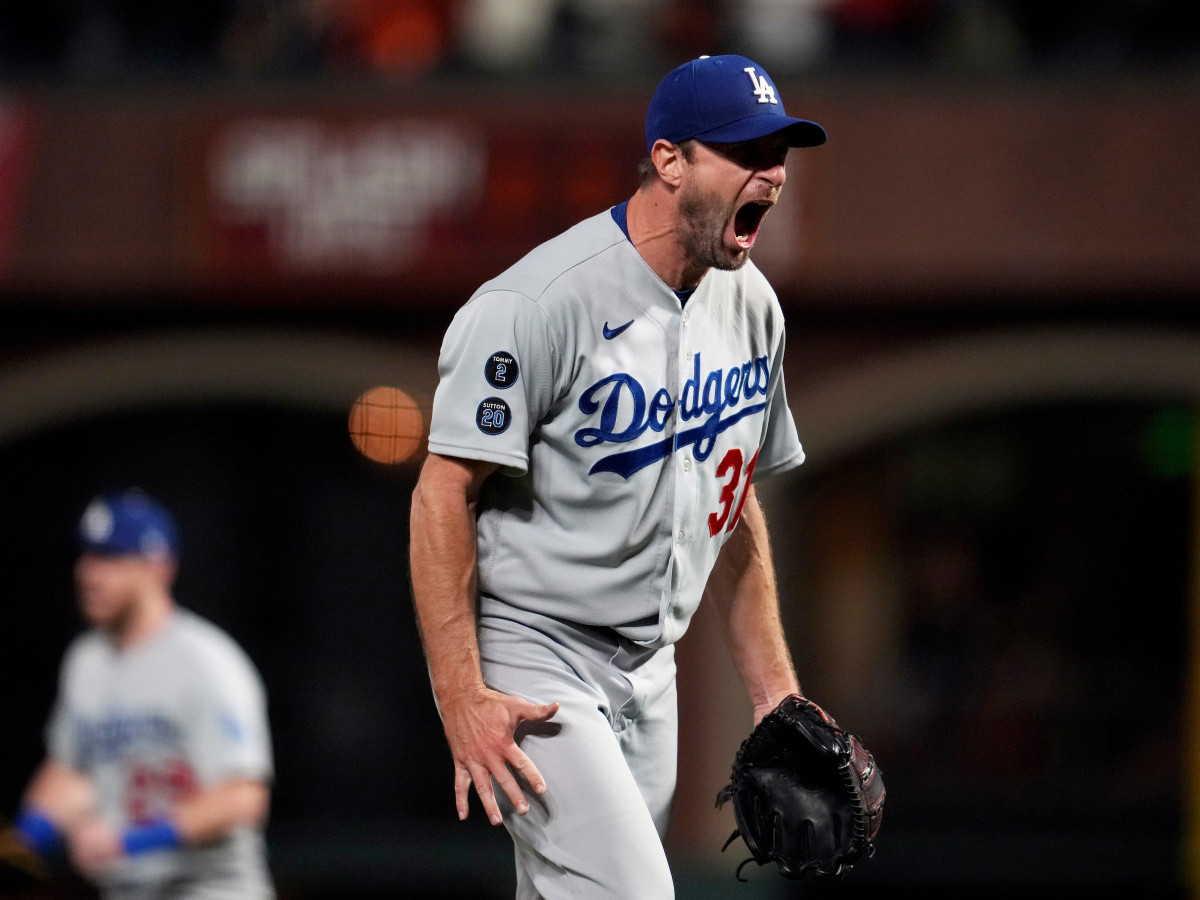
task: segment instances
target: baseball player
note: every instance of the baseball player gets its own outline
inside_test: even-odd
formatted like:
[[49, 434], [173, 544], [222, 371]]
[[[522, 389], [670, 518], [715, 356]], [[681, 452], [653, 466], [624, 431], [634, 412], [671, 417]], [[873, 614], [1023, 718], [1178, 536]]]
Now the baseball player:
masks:
[[74, 570], [81, 615], [93, 628], [72, 642], [62, 666], [58, 698], [47, 729], [48, 755], [29, 785], [17, 823], [29, 846], [47, 855], [63, 844], [77, 870], [97, 882], [104, 897], [119, 900], [256, 900], [273, 897], [260, 830], [267, 814], [272, 763], [263, 687], [252, 663], [228, 635], [198, 616], [176, 605], [171, 593], [178, 549], [176, 529], [168, 512], [145, 493], [133, 490], [95, 498], [79, 523], [80, 554]]
[[783, 389], [784, 320], [773, 290], [748, 258], [765, 216], [784, 186], [787, 150], [825, 142], [820, 125], [786, 115], [777, 87], [760, 65], [738, 55], [694, 59], [665, 76], [651, 99], [645, 126], [648, 151], [635, 195], [542, 245], [478, 291], [455, 316], [442, 345], [427, 458], [413, 496], [411, 562], [414, 595], [433, 687], [453, 759], [457, 815], [465, 818], [472, 786], [492, 823], [504, 822], [514, 840], [519, 898], [669, 898], [675, 895], [662, 840], [675, 784], [677, 725], [674, 647], [704, 595], [717, 605], [738, 670], [753, 701], [756, 721], [799, 687], [780, 624], [766, 525], [751, 482], [798, 466], [804, 457]]

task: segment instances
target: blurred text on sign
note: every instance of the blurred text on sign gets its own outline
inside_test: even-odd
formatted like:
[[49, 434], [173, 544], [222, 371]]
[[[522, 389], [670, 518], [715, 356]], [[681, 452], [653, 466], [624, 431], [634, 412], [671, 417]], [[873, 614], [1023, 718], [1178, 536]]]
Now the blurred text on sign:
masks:
[[233, 257], [273, 268], [318, 272], [348, 270], [378, 275], [393, 273], [416, 261], [425, 250], [433, 222], [464, 216], [477, 204], [486, 168], [486, 142], [461, 128], [433, 122], [381, 121], [348, 125], [312, 117], [289, 119], [252, 119], [230, 123], [214, 140], [209, 154], [209, 191], [226, 248]]

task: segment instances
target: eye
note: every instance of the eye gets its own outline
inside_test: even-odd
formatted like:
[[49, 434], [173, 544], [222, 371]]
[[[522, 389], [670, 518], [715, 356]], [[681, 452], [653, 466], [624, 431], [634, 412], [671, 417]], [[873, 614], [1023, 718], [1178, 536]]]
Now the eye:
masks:
[[760, 139], [746, 142], [708, 145], [715, 151], [740, 167], [752, 171], [759, 171], [772, 168], [784, 163], [789, 147], [787, 140], [775, 134]]

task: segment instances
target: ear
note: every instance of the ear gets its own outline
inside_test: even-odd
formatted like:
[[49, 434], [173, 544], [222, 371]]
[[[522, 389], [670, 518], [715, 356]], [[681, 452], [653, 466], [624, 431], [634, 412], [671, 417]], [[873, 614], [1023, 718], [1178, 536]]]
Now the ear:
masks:
[[172, 555], [163, 555], [149, 559], [150, 564], [155, 580], [168, 587], [173, 584], [178, 572], [178, 562]]
[[673, 187], [679, 187], [683, 179], [687, 163], [679, 146], [660, 138], [656, 140], [651, 149], [651, 158], [660, 178], [669, 185]]

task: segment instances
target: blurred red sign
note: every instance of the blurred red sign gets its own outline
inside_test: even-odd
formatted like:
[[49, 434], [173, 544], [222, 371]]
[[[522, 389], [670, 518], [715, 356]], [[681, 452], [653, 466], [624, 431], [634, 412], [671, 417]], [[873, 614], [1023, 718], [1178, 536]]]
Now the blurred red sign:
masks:
[[17, 229], [27, 198], [31, 168], [35, 126], [34, 115], [26, 105], [17, 103], [0, 104], [0, 272], [7, 270], [12, 260]]
[[229, 282], [357, 280], [392, 285], [402, 276], [404, 288], [462, 292], [493, 275], [537, 244], [579, 220], [627, 198], [636, 186], [639, 120], [632, 115], [628, 135], [616, 135], [598, 119], [564, 128], [560, 119], [514, 115], [501, 119], [487, 112], [461, 116], [364, 114], [357, 117], [330, 115], [255, 115], [225, 120], [213, 126], [203, 146], [202, 268]]
[[485, 139], [458, 125], [393, 119], [347, 125], [305, 117], [288, 119], [247, 119], [230, 123], [218, 133], [209, 150], [208, 183], [216, 235], [223, 254], [233, 261], [300, 273], [350, 271], [376, 276], [394, 274], [414, 264], [426, 250], [435, 224], [472, 215], [477, 208], [484, 175]]

